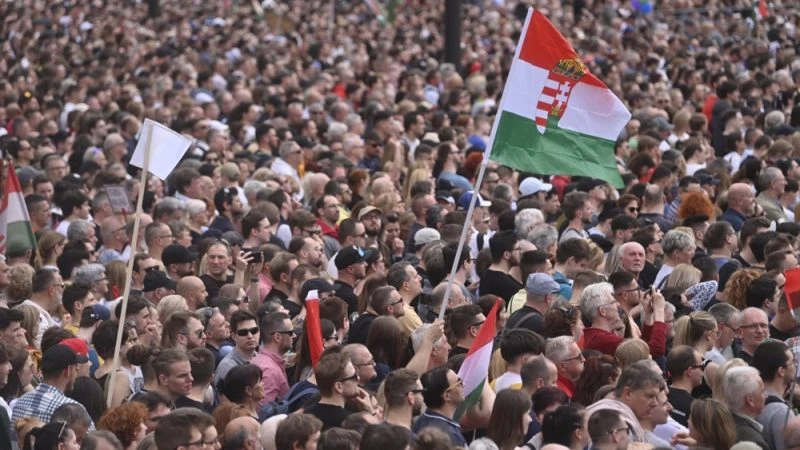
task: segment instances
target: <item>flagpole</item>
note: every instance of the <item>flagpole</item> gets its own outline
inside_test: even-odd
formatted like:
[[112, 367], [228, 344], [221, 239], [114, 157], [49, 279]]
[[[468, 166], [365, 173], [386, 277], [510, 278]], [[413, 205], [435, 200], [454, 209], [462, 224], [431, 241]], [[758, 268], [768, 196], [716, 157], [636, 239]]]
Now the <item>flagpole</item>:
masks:
[[131, 253], [128, 262], [120, 314], [118, 319], [119, 323], [117, 332], [112, 369], [110, 375], [110, 386], [106, 404], [111, 408], [114, 392], [114, 384], [120, 365], [120, 350], [122, 342], [125, 319], [132, 281], [132, 274], [134, 266], [140, 226], [140, 219], [143, 208], [143, 200], [146, 184], [147, 176], [149, 169], [151, 146], [154, 133], [152, 124], [150, 131], [147, 135], [146, 145], [144, 151], [144, 158], [137, 201], [136, 212], [134, 219], [133, 235], [131, 238]]

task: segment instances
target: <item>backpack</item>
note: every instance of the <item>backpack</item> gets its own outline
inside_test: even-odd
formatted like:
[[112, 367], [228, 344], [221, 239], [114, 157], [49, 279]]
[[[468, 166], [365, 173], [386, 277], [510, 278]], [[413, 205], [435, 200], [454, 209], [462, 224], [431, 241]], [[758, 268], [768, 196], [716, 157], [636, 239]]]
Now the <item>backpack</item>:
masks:
[[279, 400], [275, 400], [267, 403], [260, 407], [258, 411], [259, 421], [262, 422], [267, 419], [276, 415], [283, 414], [289, 414], [299, 409], [301, 405], [294, 405], [305, 398], [318, 392], [318, 388], [310, 384], [300, 389], [294, 389], [297, 385], [293, 386], [287, 394], [285, 399]]

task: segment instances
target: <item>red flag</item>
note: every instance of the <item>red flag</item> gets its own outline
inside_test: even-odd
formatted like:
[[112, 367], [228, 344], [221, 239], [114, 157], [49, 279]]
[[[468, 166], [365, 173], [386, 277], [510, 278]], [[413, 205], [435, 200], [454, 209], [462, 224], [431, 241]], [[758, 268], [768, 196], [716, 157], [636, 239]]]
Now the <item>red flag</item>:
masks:
[[761, 18], [765, 18], [769, 16], [769, 13], [766, 0], [758, 0], [758, 11], [759, 15]]
[[309, 347], [309, 352], [311, 359], [312, 367], [316, 367], [323, 351], [323, 341], [320, 322], [320, 316], [318, 290], [309, 291], [305, 300], [306, 312], [305, 324]]
[[785, 271], [785, 276], [786, 280], [784, 288], [784, 292], [787, 300], [787, 303], [792, 313], [796, 318], [800, 318], [800, 267], [791, 269]]

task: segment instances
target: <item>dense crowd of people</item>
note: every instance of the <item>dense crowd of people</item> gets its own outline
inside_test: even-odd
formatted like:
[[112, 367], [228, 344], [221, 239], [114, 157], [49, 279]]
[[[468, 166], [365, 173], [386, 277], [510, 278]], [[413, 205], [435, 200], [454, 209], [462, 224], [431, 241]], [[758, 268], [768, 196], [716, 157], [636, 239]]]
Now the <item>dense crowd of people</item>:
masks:
[[[734, 0], [652, 2], [463, 0], [460, 62], [444, 63], [444, 2], [323, 1], [113, 2], [19, 0], [1, 4], [0, 150], [19, 178], [37, 245], [4, 236], [6, 251], [0, 262], [0, 450], [268, 450], [619, 449], [637, 448], [789, 450], [800, 447], [800, 398], [795, 394], [800, 349], [796, 274], [800, 244], [800, 61], [797, 57], [800, 13], [791, 2]], [[532, 173], [483, 160], [527, 6], [538, 8], [572, 42], [584, 65], [620, 97], [633, 115], [613, 148], [624, 187], [596, 178]], [[146, 117], [191, 138], [193, 145], [167, 179], [146, 176], [129, 163]], [[483, 388], [467, 393], [459, 370], [487, 319], [496, 326], [491, 365]], [[304, 302], [315, 291], [318, 299], [323, 352], [318, 362]], [[130, 208], [118, 211], [110, 186], [123, 186]], [[475, 187], [478, 170], [486, 163], [484, 182]]]

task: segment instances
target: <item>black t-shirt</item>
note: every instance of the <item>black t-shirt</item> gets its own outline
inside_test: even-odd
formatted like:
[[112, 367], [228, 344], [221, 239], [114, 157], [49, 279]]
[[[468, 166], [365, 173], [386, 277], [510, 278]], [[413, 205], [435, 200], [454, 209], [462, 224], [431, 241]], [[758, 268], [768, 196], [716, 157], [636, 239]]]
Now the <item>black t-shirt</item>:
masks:
[[455, 347], [452, 347], [449, 353], [449, 358], [450, 358], [457, 355], [469, 353], [469, 349], [458, 346], [453, 346]]
[[508, 303], [513, 296], [523, 288], [522, 284], [518, 282], [509, 275], [505, 273], [488, 269], [484, 273], [481, 277], [480, 288], [480, 295], [494, 294], [504, 299]]
[[202, 402], [198, 402], [185, 396], [179, 396], [174, 403], [176, 408], [188, 407], [192, 407], [207, 412], [211, 413], [205, 406]]
[[288, 295], [275, 287], [274, 286], [264, 300], [265, 302], [270, 301], [274, 301], [282, 304], [286, 300], [288, 299]]
[[348, 316], [358, 311], [358, 298], [355, 293], [353, 287], [346, 283], [340, 280], [338, 280], [335, 282], [341, 286], [335, 292], [336, 296], [344, 300], [348, 305]]
[[526, 305], [513, 313], [509, 318], [506, 325], [506, 329], [522, 328], [531, 330], [543, 336], [544, 326], [544, 318], [539, 311]]
[[287, 308], [289, 316], [293, 320], [302, 310], [302, 306], [297, 304], [287, 298], [283, 300], [282, 299], [281, 303], [286, 310]]
[[793, 329], [788, 332], [781, 331], [776, 328], [770, 323], [769, 327], [770, 333], [770, 338], [774, 340], [785, 341], [791, 337], [795, 337], [800, 335], [800, 329], [796, 328]]
[[351, 325], [348, 334], [348, 338], [347, 342], [350, 343], [366, 344], [368, 333], [371, 325], [377, 316], [371, 313], [366, 312], [360, 315]]
[[233, 277], [228, 277], [223, 280], [219, 280], [210, 276], [209, 274], [205, 274], [200, 277], [204, 284], [208, 293], [208, 298], [213, 299], [217, 297], [221, 288], [226, 284], [233, 282]]
[[660, 269], [653, 264], [647, 261], [646, 260], [643, 268], [639, 275], [639, 284], [642, 289], [649, 289], [652, 285]]
[[688, 419], [692, 403], [694, 399], [690, 393], [684, 390], [670, 386], [668, 395], [668, 399], [673, 408], [672, 412], [670, 414], [671, 417], [682, 425], [688, 428]]
[[318, 403], [305, 409], [304, 413], [313, 415], [319, 419], [323, 424], [322, 431], [335, 427], [339, 427], [344, 419], [352, 413], [343, 408], [335, 405], [322, 404]]

